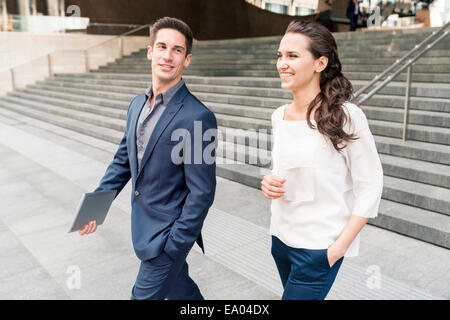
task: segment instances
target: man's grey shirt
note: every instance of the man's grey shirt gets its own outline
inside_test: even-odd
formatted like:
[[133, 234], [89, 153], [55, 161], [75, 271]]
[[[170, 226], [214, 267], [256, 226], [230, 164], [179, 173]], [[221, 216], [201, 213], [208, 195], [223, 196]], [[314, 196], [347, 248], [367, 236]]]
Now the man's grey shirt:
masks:
[[136, 131], [136, 141], [138, 165], [139, 167], [151, 135], [158, 121], [172, 98], [176, 93], [184, 84], [184, 80], [182, 78], [177, 84], [156, 96], [153, 109], [150, 111], [150, 102], [153, 96], [152, 85], [145, 92], [147, 99], [145, 104], [140, 114]]

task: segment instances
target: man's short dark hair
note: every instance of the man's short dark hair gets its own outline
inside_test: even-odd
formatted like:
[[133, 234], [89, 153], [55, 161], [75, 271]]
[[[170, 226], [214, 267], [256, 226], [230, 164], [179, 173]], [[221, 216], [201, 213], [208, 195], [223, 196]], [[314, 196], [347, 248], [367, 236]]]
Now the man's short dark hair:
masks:
[[186, 56], [191, 53], [193, 41], [193, 35], [192, 31], [188, 25], [183, 21], [176, 18], [170, 17], [164, 17], [159, 19], [151, 26], [150, 35], [150, 45], [153, 46], [155, 41], [157, 32], [162, 29], [166, 29], [167, 28], [177, 30], [185, 36], [186, 50]]

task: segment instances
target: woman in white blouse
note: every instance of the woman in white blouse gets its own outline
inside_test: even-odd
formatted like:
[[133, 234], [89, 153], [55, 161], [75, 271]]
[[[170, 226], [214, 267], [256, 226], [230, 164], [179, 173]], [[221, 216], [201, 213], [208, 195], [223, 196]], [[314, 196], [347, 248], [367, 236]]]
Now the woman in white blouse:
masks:
[[357, 105], [351, 103], [353, 89], [349, 80], [342, 74], [335, 39], [327, 29], [320, 24], [292, 21], [279, 45], [277, 67], [280, 75], [282, 88], [293, 91], [293, 101], [276, 109], [272, 115], [273, 137], [272, 160], [273, 167], [272, 174], [264, 176], [261, 185], [263, 195], [272, 200], [270, 232], [272, 236], [272, 253], [280, 275], [284, 290], [282, 299], [325, 299], [334, 281], [344, 258], [359, 255], [359, 233], [368, 220], [377, 216], [383, 185], [383, 170], [365, 114]]

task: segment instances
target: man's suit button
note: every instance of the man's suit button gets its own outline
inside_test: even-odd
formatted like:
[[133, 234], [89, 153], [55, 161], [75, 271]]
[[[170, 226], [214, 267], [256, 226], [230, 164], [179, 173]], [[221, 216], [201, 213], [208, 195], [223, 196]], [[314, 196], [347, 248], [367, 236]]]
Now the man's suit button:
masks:
[[136, 190], [135, 192], [135, 196], [139, 196], [140, 192], [139, 194], [139, 191]]

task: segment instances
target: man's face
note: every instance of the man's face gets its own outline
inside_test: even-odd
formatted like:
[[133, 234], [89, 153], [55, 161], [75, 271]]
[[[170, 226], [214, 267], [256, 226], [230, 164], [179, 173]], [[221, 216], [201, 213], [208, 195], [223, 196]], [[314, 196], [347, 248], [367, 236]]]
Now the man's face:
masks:
[[183, 69], [189, 65], [191, 57], [191, 54], [186, 56], [186, 40], [184, 35], [175, 29], [161, 29], [157, 32], [153, 46], [147, 46], [148, 51], [147, 58], [151, 61], [153, 77], [157, 77], [158, 81], [169, 83], [177, 79], [181, 78]]

